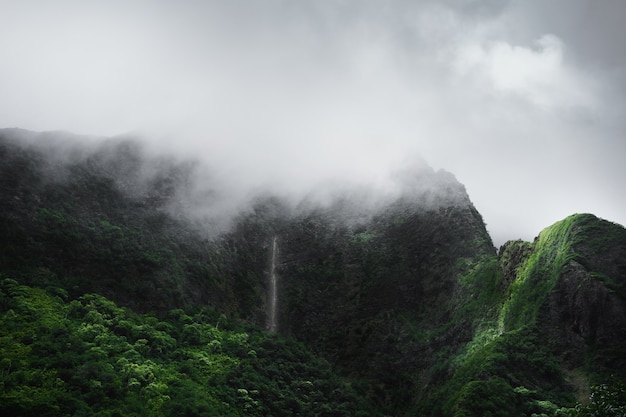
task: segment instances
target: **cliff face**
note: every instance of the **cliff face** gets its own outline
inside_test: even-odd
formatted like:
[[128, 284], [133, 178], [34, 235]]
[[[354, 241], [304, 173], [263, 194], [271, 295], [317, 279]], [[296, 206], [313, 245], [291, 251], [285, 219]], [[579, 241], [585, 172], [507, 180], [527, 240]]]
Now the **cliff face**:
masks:
[[[588, 350], [623, 344], [626, 339], [626, 232], [623, 227], [587, 214], [577, 214], [569, 217], [544, 230], [533, 243], [509, 242], [501, 249], [500, 260], [504, 275], [504, 281], [515, 287], [511, 292], [519, 300], [509, 302], [507, 324], [512, 327], [536, 322], [546, 338], [555, 344], [556, 349], [571, 367], [582, 366]], [[539, 286], [540, 291], [532, 291]]]
[[570, 237], [572, 258], [563, 266], [557, 282], [547, 301], [542, 307], [542, 318], [541, 325], [547, 336], [556, 341], [556, 348], [563, 353], [569, 367], [582, 367], [585, 362], [600, 369], [623, 369], [626, 364], [623, 354], [626, 350], [626, 230], [620, 226], [590, 215], [579, 215], [572, 218], [573, 224]]
[[[174, 213], [186, 213], [194, 164], [150, 156], [133, 140], [109, 140], [86, 148], [63, 134], [43, 135], [7, 129], [0, 134], [0, 272], [23, 283], [68, 293], [71, 298], [95, 291], [136, 310], [164, 313], [171, 309], [204, 306], [244, 322], [266, 328], [271, 307], [271, 270], [277, 282], [276, 331], [281, 336], [296, 339], [351, 380], [378, 412], [394, 415], [417, 413], [428, 415], [481, 415], [497, 405], [514, 413], [548, 413], [549, 407], [570, 405], [572, 388], [564, 375], [574, 371], [591, 381], [600, 381], [606, 372], [626, 369], [626, 233], [623, 227], [586, 215], [575, 215], [543, 230], [534, 242], [510, 241], [496, 253], [482, 219], [461, 185], [451, 174], [424, 167], [398, 175], [395, 192], [375, 200], [366, 192], [349, 190], [321, 200], [312, 197], [297, 204], [272, 196], [260, 197], [233, 218], [229, 230], [213, 235], [199, 228], [208, 226]], [[496, 392], [501, 402], [484, 403], [485, 392]]]
[[533, 243], [516, 241], [507, 243], [500, 251], [500, 262], [509, 297], [502, 305], [500, 320], [504, 329], [512, 333], [521, 329], [532, 332], [537, 348], [542, 350], [551, 363], [555, 363], [560, 375], [546, 375], [537, 381], [527, 380], [528, 385], [559, 386], [579, 399], [585, 399], [590, 385], [605, 383], [612, 378], [624, 378], [626, 345], [626, 230], [621, 226], [588, 214], [575, 214], [543, 230]]
[[[230, 261], [220, 270], [224, 277], [237, 277], [236, 297], [244, 307], [238, 311], [248, 320], [264, 326], [268, 309], [268, 273], [272, 242], [276, 239], [278, 251], [276, 270], [278, 278], [278, 332], [302, 341], [345, 373], [367, 385], [381, 408], [400, 412], [423, 396], [426, 387], [445, 376], [445, 371], [433, 373], [433, 367], [442, 351], [453, 353], [473, 337], [475, 321], [462, 313], [477, 307], [475, 301], [483, 287], [493, 298], [498, 290], [498, 275], [495, 251], [480, 216], [471, 203], [463, 187], [450, 174], [426, 169], [404, 177], [406, 187], [400, 195], [374, 207], [356, 204], [364, 199], [357, 195], [337, 198], [323, 205], [309, 202], [292, 208], [273, 197], [258, 200], [251, 210], [236, 220], [234, 230], [220, 239], [221, 250]], [[482, 281], [482, 276], [489, 276], [489, 283]], [[472, 292], [472, 298], [466, 299], [466, 291]]]

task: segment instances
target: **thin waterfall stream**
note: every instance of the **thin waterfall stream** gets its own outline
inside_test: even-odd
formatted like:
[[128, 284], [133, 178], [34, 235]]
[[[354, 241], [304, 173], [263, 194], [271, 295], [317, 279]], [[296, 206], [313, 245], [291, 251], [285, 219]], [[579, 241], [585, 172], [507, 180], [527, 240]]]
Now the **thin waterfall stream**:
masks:
[[267, 325], [268, 330], [273, 333], [278, 330], [277, 310], [278, 302], [277, 277], [276, 274], [276, 265], [278, 248], [277, 245], [277, 238], [275, 235], [272, 240], [270, 268], [269, 275], [269, 281], [270, 281], [268, 298], [269, 298]]

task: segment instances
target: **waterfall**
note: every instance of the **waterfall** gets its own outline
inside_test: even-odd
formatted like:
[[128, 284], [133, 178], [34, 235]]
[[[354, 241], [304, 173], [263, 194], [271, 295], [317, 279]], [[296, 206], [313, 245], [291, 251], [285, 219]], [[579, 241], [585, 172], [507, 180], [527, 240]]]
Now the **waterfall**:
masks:
[[268, 330], [273, 333], [278, 330], [277, 310], [278, 302], [277, 280], [276, 271], [276, 265], [278, 248], [277, 247], [277, 238], [275, 235], [272, 240], [269, 279], [268, 309], [267, 326]]

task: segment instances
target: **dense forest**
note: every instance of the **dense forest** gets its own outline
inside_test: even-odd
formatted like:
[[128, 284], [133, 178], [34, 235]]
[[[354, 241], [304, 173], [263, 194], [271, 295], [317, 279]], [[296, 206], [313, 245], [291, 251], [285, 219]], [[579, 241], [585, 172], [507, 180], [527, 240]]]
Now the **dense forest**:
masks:
[[590, 214], [575, 214], [543, 230], [533, 242], [510, 241], [497, 250], [462, 184], [447, 172], [421, 167], [401, 177], [398, 194], [374, 199], [366, 192], [342, 190], [321, 201], [313, 197], [296, 202], [261, 193], [226, 218], [209, 177], [199, 193], [198, 163], [153, 154], [133, 137], [91, 140], [59, 132], [42, 134], [7, 128], [0, 132], [0, 346], [1, 373], [0, 410], [7, 415], [194, 416], [413, 416], [623, 416], [626, 412], [626, 229]]
[[257, 327], [232, 322], [210, 310], [198, 309], [194, 311], [172, 310], [161, 318], [148, 314], [141, 315], [117, 306], [114, 302], [95, 294], [88, 294], [70, 301], [62, 290], [51, 291], [20, 285], [15, 280], [4, 278], [2, 282], [2, 368], [3, 386], [1, 407], [5, 415], [57, 416], [62, 415], [100, 416], [111, 415], [205, 415], [209, 416], [328, 415], [344, 416], [369, 415], [364, 404], [349, 385], [333, 373], [328, 363], [313, 356], [302, 344], [287, 338], [273, 337]]

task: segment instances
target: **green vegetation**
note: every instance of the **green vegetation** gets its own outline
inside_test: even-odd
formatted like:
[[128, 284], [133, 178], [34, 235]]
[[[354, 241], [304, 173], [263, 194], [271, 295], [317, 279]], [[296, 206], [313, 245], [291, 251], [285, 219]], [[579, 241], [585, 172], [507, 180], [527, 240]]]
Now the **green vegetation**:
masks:
[[[518, 330], [507, 332], [496, 337], [472, 352], [468, 352], [467, 357], [448, 382], [428, 401], [421, 405], [422, 413], [433, 415], [475, 416], [494, 415], [510, 416], [537, 413], [555, 415], [551, 412], [547, 414], [547, 409], [551, 409], [564, 411], [574, 404], [573, 396], [564, 388], [564, 382], [557, 359], [542, 342], [536, 332], [526, 327]], [[494, 395], [485, 395], [491, 391]]]
[[176, 218], [170, 213], [178, 202], [177, 190], [183, 190], [191, 168], [188, 164], [145, 159], [136, 143], [121, 141], [111, 141], [75, 160], [53, 163], [35, 147], [21, 147], [0, 136], [0, 270], [27, 285], [64, 289], [72, 299], [89, 292], [105, 294], [118, 303], [142, 312], [155, 311], [162, 312], [172, 308], [199, 305], [210, 305], [221, 311], [248, 318], [259, 310], [259, 301], [249, 294], [249, 280], [238, 279], [231, 266], [239, 261], [234, 254], [242, 252], [227, 243], [206, 240], [200, 227], [182, 216]]
[[577, 222], [578, 216], [574, 215], [545, 229], [541, 232], [533, 246], [533, 250], [524, 264], [520, 266], [517, 272], [517, 278], [509, 287], [509, 299], [503, 306], [500, 320], [503, 330], [514, 330], [526, 325], [530, 326], [535, 325], [539, 309], [556, 283], [565, 265], [571, 260], [577, 259], [577, 255], [571, 250], [573, 244], [572, 233], [572, 228]]
[[[624, 386], [623, 368], [614, 366], [622, 362], [624, 345], [617, 341], [608, 348], [602, 344], [590, 345], [586, 352], [587, 374], [597, 381], [606, 381], [610, 372], [622, 372], [610, 385], [600, 384], [603, 390], [611, 389], [612, 394], [602, 398], [610, 398], [615, 407], [597, 406], [601, 394], [592, 395], [590, 404], [574, 406], [574, 392], [565, 379], [563, 373], [563, 359], [556, 340], [549, 340], [546, 317], [542, 316], [548, 296], [572, 262], [579, 262], [589, 268], [589, 277], [600, 280], [614, 293], [622, 287], [611, 278], [620, 275], [614, 268], [615, 263], [607, 261], [606, 254], [626, 249], [626, 234], [623, 228], [598, 219], [591, 215], [584, 214], [571, 216], [545, 229], [533, 243], [512, 242], [510, 248], [502, 254], [500, 261], [503, 273], [511, 276], [503, 277], [496, 272], [490, 273], [489, 262], [474, 264], [462, 261], [459, 265], [459, 271], [467, 271], [461, 281], [468, 296], [455, 320], [460, 320], [468, 314], [476, 318], [473, 338], [459, 353], [443, 360], [451, 376], [433, 396], [418, 406], [422, 414], [466, 416], [500, 415], [504, 416], [525, 415], [561, 416], [622, 415], [609, 410], [621, 410], [619, 388]], [[600, 362], [600, 358], [615, 365], [609, 368]], [[602, 407], [608, 415], [597, 411]], [[605, 263], [596, 262], [599, 256]]]
[[3, 415], [24, 416], [174, 416], [195, 415], [218, 416], [287, 416], [296, 415], [319, 416], [366, 416], [371, 414], [349, 386], [332, 373], [328, 364], [317, 359], [300, 344], [288, 339], [272, 336], [253, 327], [236, 324], [206, 309], [189, 312], [174, 310], [161, 320], [151, 315], [138, 315], [96, 294], [87, 294], [74, 301], [66, 301], [41, 289], [21, 285], [5, 277], [0, 283], [0, 352], [1, 362], [0, 411]]
[[570, 414], [571, 417], [621, 417], [626, 415], [626, 380], [613, 379], [607, 384], [603, 384], [592, 387], [591, 393], [588, 402], [584, 404], [578, 404]]
[[610, 289], [617, 290], [623, 285], [614, 281], [609, 277], [618, 275], [620, 271], [610, 270], [615, 267], [615, 262], [606, 262], [605, 255], [617, 250], [623, 250], [626, 243], [626, 232], [624, 228], [609, 222], [601, 220], [590, 214], [575, 214], [543, 230], [534, 243], [530, 255], [517, 269], [517, 278], [509, 287], [509, 299], [503, 307], [500, 319], [502, 328], [507, 330], [535, 324], [540, 308], [570, 262], [575, 261], [581, 264], [591, 275], [603, 281]]

